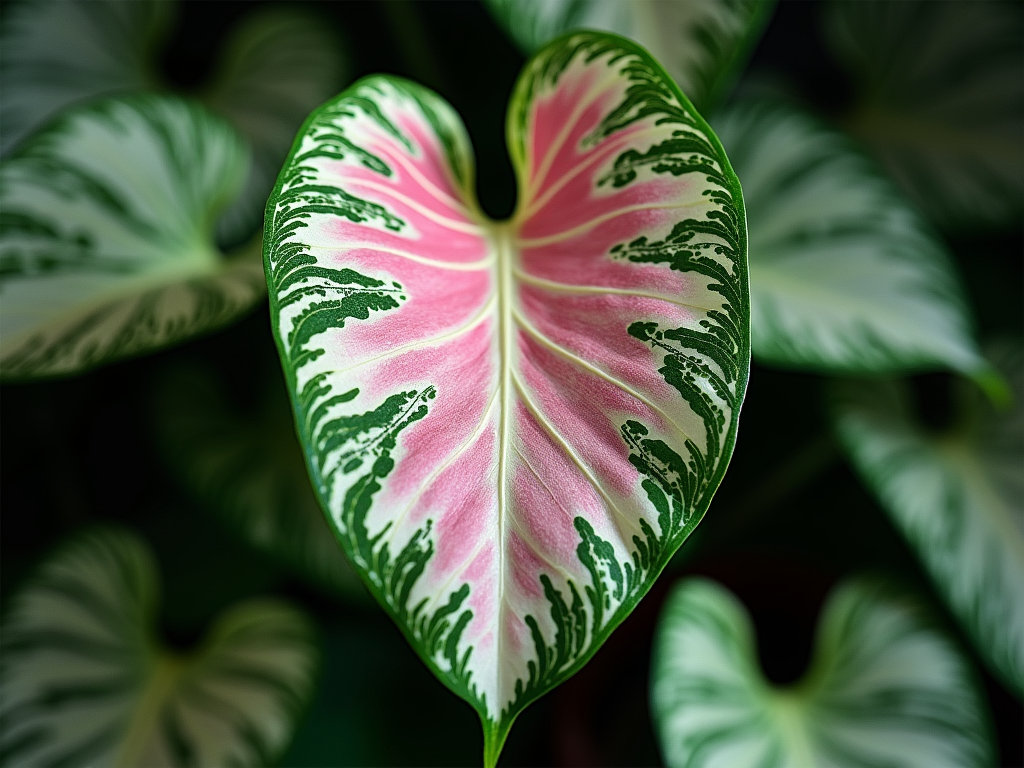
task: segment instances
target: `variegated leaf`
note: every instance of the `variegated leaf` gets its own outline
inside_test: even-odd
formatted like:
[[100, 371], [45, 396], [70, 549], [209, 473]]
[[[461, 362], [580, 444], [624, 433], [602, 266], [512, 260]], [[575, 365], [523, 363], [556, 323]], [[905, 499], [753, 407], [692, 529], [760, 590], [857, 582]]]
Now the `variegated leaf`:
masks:
[[[0, 28], [0, 72], [5, 86], [0, 91], [0, 122], [3, 154], [67, 107], [102, 96], [168, 88], [159, 67], [164, 41], [171, 29], [176, 6], [171, 0], [37, 0], [12, 3]], [[218, 240], [231, 246], [242, 241], [259, 228], [266, 199], [297, 129], [310, 110], [338, 91], [344, 82], [346, 66], [336, 35], [318, 17], [299, 8], [256, 8], [230, 31], [211, 80], [195, 93], [210, 108], [228, 118], [249, 142], [252, 159], [249, 175], [239, 194], [221, 216], [217, 226]]]
[[302, 451], [298, 444], [287, 396], [277, 375], [271, 387], [257, 393], [258, 404], [246, 409], [230, 396], [224, 383], [210, 369], [177, 367], [160, 376], [155, 404], [157, 431], [169, 467], [196, 499], [212, 510], [254, 547], [274, 555], [316, 584], [350, 600], [367, 599], [358, 575], [353, 571], [327, 523], [311, 487]]
[[655, 640], [651, 693], [655, 722], [666, 763], [670, 768], [869, 768], [983, 768], [994, 763], [993, 745], [983, 701], [967, 661], [915, 600], [876, 581], [860, 579], [841, 584], [829, 598], [819, 622], [813, 658], [804, 678], [789, 686], [775, 686], [760, 671], [753, 627], [740, 601], [714, 581], [696, 578], [682, 582], [668, 599]]
[[755, 357], [770, 364], [824, 372], [873, 372], [945, 367], [984, 377], [989, 370], [973, 339], [970, 315], [948, 251], [881, 173], [846, 139], [795, 108], [781, 104], [754, 101], [741, 103], [717, 115], [713, 123], [743, 184], [749, 225], [752, 341]]
[[217, 214], [239, 190], [246, 171], [244, 144], [227, 124], [197, 105], [170, 97], [139, 96], [98, 102], [70, 111], [0, 164], [0, 370], [6, 379], [68, 374], [173, 343], [223, 325], [251, 307], [265, 289], [255, 244], [228, 259], [215, 246], [212, 229]]
[[599, 33], [580, 33], [554, 42], [527, 65], [511, 100], [507, 133], [519, 184], [519, 208], [508, 222], [488, 222], [473, 201], [472, 153], [463, 129], [451, 108], [427, 90], [393, 77], [365, 78], [309, 119], [268, 205], [265, 251], [274, 327], [315, 487], [354, 564], [431, 669], [478, 710], [485, 729], [485, 762], [491, 766], [518, 711], [581, 667], [634, 606], [705, 512], [730, 457], [749, 363], [744, 219], [739, 186], [713, 133], [656, 63], [629, 41]]
[[200, 647], [186, 654], [164, 648], [155, 638], [158, 580], [150, 553], [135, 535], [116, 529], [101, 529], [79, 537], [58, 550], [11, 601], [3, 625], [3, 653], [0, 664], [0, 753], [9, 768], [46, 765], [139, 767], [164, 766], [267, 766], [283, 751], [312, 691], [319, 659], [312, 626], [299, 611], [279, 601], [255, 600], [231, 608], [216, 621]]
[[957, 382], [956, 415], [949, 429], [935, 434], [920, 422], [908, 385], [897, 381], [847, 382], [834, 387], [833, 412], [837, 432], [857, 470], [918, 554], [948, 605], [995, 674], [1020, 695], [1024, 695], [1024, 434], [1024, 352], [1019, 344], [994, 347], [992, 358], [1012, 386], [1014, 401], [1009, 410], [996, 408], [968, 382]]
[[518, 45], [529, 55], [563, 33], [586, 28], [604, 30], [630, 37], [645, 47], [660, 62], [694, 104], [704, 111], [724, 96], [758, 38], [774, 6], [774, 0], [486, 0], [491, 12]]
[[1024, 56], [1024, 9], [1017, 2], [944, 2], [861, 0], [831, 3], [826, 17], [827, 38], [853, 78], [858, 97], [845, 125], [871, 148], [903, 189], [940, 227], [1010, 222], [1024, 210], [1024, 83], [1020, 67]]

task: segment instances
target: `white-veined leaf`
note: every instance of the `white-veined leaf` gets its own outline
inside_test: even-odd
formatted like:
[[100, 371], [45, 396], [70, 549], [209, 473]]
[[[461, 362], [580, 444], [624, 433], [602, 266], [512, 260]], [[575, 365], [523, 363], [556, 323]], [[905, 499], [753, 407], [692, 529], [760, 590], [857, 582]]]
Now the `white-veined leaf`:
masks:
[[771, 364], [823, 372], [874, 372], [946, 367], [977, 375], [988, 369], [972, 338], [970, 317], [950, 258], [943, 244], [903, 200], [890, 182], [846, 139], [797, 109], [781, 104], [754, 101], [742, 103], [716, 115], [715, 127], [742, 182], [748, 217], [750, 252], [752, 346], [755, 357]]
[[947, 604], [992, 670], [1015, 692], [1024, 695], [1024, 352], [1018, 344], [993, 348], [992, 360], [1011, 384], [1014, 399], [1010, 410], [998, 410], [968, 382], [958, 382], [956, 419], [947, 430], [934, 434], [919, 419], [909, 387], [901, 381], [848, 382], [836, 385], [833, 392], [833, 415], [838, 434], [857, 470], [919, 555]]
[[267, 766], [283, 751], [312, 691], [319, 657], [312, 625], [297, 609], [277, 600], [253, 600], [230, 608], [216, 620], [203, 642], [187, 655], [163, 648], [156, 638], [158, 577], [149, 551], [134, 534], [116, 529], [101, 529], [81, 536], [59, 548], [11, 601], [3, 625], [4, 650], [0, 665], [0, 753], [9, 768], [44, 765], [141, 767], [166, 766]]
[[693, 578], [680, 583], [667, 601], [655, 639], [651, 695], [655, 722], [666, 764], [674, 768], [928, 768], [982, 768], [993, 764], [993, 749], [984, 703], [966, 660], [915, 600], [873, 580], [859, 579], [846, 582], [830, 595], [819, 621], [813, 657], [804, 678], [789, 686], [775, 686], [764, 677], [759, 665], [753, 626], [741, 603], [723, 587], [707, 579]]
[[[163, 44], [172, 25], [176, 4], [170, 0], [41, 0], [12, 3], [0, 28], [0, 70], [4, 85], [0, 95], [3, 154], [62, 111], [73, 105], [107, 95], [167, 88], [159, 67]], [[240, 194], [222, 214], [217, 229], [219, 241], [233, 245], [250, 236], [260, 224], [267, 197], [296, 132], [309, 111], [339, 90], [344, 81], [346, 66], [337, 38], [324, 22], [304, 9], [280, 7], [254, 9], [230, 32], [211, 79], [195, 93], [208, 107], [228, 118], [248, 141], [253, 155], [249, 174]]]
[[353, 564], [432, 670], [479, 712], [485, 730], [485, 764], [493, 765], [517, 712], [580, 668], [641, 598], [706, 510], [731, 455], [749, 364], [745, 226], [739, 185], [716, 138], [669, 77], [643, 50], [622, 38], [588, 31], [554, 41], [525, 67], [511, 101], [506, 133], [520, 188], [518, 210], [508, 222], [486, 221], [473, 198], [472, 152], [460, 121], [447, 104], [421, 87], [389, 76], [364, 79], [311, 115], [270, 199], [264, 245], [275, 334], [315, 489]]
[[929, 2], [862, 0], [855, 2], [833, 2], [828, 11], [826, 28], [831, 45], [854, 77], [859, 99], [845, 122], [849, 129], [868, 144], [910, 197], [940, 226], [1004, 222], [1024, 211], [1024, 77], [1020, 76], [1024, 53], [1024, 11], [1018, 2]]
[[774, 0], [486, 0], [492, 14], [528, 56], [561, 34], [580, 29], [598, 29], [624, 35], [643, 45], [666, 69], [683, 91], [698, 108], [706, 110], [725, 94], [760, 34], [774, 5]]
[[265, 284], [255, 247], [227, 259], [216, 249], [212, 231], [216, 215], [240, 189], [246, 170], [244, 144], [227, 123], [194, 104], [171, 97], [138, 96], [99, 101], [67, 113], [0, 163], [0, 370], [6, 380], [72, 373], [164, 346], [223, 325], [251, 307], [263, 294]]
[[329, 527], [311, 487], [302, 451], [298, 444], [287, 395], [277, 376], [251, 409], [240, 407], [211, 369], [177, 368], [160, 377], [155, 406], [158, 435], [168, 463], [184, 486], [256, 548], [271, 553], [319, 585], [350, 600], [365, 600], [366, 592]]

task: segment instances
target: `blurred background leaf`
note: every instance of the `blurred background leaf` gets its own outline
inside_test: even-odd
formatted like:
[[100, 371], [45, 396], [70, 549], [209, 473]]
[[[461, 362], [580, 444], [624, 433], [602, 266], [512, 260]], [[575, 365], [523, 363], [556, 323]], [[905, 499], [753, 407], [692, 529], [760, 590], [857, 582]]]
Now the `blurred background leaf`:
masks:
[[676, 2], [666, 0], [486, 0], [491, 12], [521, 49], [528, 55], [559, 35], [578, 29], [595, 29], [617, 33], [641, 44], [661, 63], [696, 107], [703, 111], [710, 109], [731, 87], [763, 29], [774, 5], [774, 0], [704, 0], [700, 2]]
[[0, 148], [5, 156], [20, 142], [69, 106], [113, 93], [159, 88], [160, 78], [153, 68], [156, 51], [165, 41], [174, 22], [176, 4], [157, 0], [132, 2], [56, 0], [25, 1], [8, 3], [4, 10], [0, 30], [0, 76], [4, 85], [0, 92]]
[[216, 513], [254, 547], [274, 555], [319, 586], [344, 599], [369, 603], [368, 595], [331, 531], [314, 495], [296, 436], [290, 405], [279, 374], [273, 371], [255, 380], [259, 388], [256, 408], [246, 409], [231, 395], [213, 367], [196, 366], [171, 368], [158, 378], [154, 412], [155, 421], [168, 466], [196, 499]]
[[5, 765], [116, 765], [120, 766], [205, 765], [266, 766], [287, 744], [313, 690], [319, 658], [311, 623], [300, 611], [279, 600], [256, 600], [237, 605], [222, 614], [199, 647], [187, 654], [167, 650], [155, 635], [159, 578], [150, 554], [140, 538], [120, 528], [96, 529], [65, 544], [46, 560], [9, 605], [3, 627], [4, 653], [0, 668], [0, 745]]
[[714, 126], [743, 185], [750, 245], [753, 354], [762, 362], [816, 372], [880, 372], [947, 367], [969, 373], [983, 373], [988, 368], [973, 339], [973, 323], [947, 249], [869, 160], [861, 155], [851, 141], [798, 108], [779, 102], [746, 100], [731, 106], [715, 116]]
[[[170, 0], [38, 0], [20, 0], [6, 10], [0, 30], [0, 72], [5, 86], [0, 91], [0, 124], [4, 154], [63, 109], [107, 94], [171, 89], [171, 82], [160, 66], [166, 40], [172, 34], [178, 5]], [[207, 85], [181, 89], [198, 97], [210, 108], [228, 118], [249, 143], [253, 161], [240, 196], [224, 211], [217, 225], [218, 239], [226, 245], [238, 245], [260, 227], [266, 200], [295, 133], [309, 112], [345, 85], [348, 67], [337, 32], [307, 7], [267, 6], [253, 9], [232, 30]]]
[[1024, 348], [1017, 342], [992, 347], [991, 358], [1012, 384], [1013, 403], [1009, 410], [997, 410], [971, 383], [960, 380], [949, 382], [952, 409], [938, 412], [939, 424], [926, 422], [906, 381], [844, 381], [833, 386], [833, 416], [837, 433], [858, 472], [914, 548], [948, 604], [995, 673], [1020, 696], [1024, 691], [1024, 446]]
[[146, 95], [94, 102], [65, 113], [0, 163], [0, 263], [4, 264], [0, 292], [0, 363], [4, 379], [71, 374], [128, 356], [141, 354], [221, 326], [250, 309], [266, 290], [257, 242], [228, 258], [218, 250], [212, 236], [212, 221], [241, 188], [247, 165], [243, 141], [228, 124], [199, 105], [173, 97]]
[[825, 17], [826, 39], [854, 81], [855, 101], [841, 122], [873, 151], [903, 189], [938, 225], [945, 228], [1011, 225], [1024, 209], [1024, 77], [1020, 76], [1024, 52], [1024, 7], [1018, 2], [940, 2], [863, 0], [831, 2]]
[[689, 579], [676, 586], [666, 603], [656, 639], [652, 670], [652, 706], [665, 760], [669, 766], [726, 765], [738, 768], [821, 768], [825, 766], [882, 765], [905, 768], [980, 768], [993, 762], [985, 709], [968, 665], [913, 598], [877, 581], [849, 580], [836, 588], [821, 612], [811, 664], [803, 678], [789, 686], [774, 686], [764, 678], [758, 663], [754, 630], [743, 606], [727, 589], [707, 579]]
[[[95, 521], [116, 521], [144, 534], [159, 560], [165, 587], [160, 634], [175, 648], [192, 647], [224, 607], [271, 590], [298, 602], [325, 627], [326, 656], [321, 686], [282, 764], [292, 766], [381, 765], [474, 765], [480, 749], [476, 716], [429, 675], [385, 616], [307, 584], [223, 525], [223, 515], [200, 513], [153, 427], [153, 383], [179, 369], [207, 371], [224, 397], [227, 420], [261, 430], [262, 397], [280, 383], [266, 308], [258, 307], [247, 319], [188, 343], [64, 380], [3, 385], [0, 395], [3, 536], [0, 540], [0, 598], [8, 602], [57, 539]], [[758, 634], [757, 654], [765, 679], [782, 686], [803, 676], [810, 656], [816, 618], [826, 593], [847, 575], [873, 566], [900, 575], [940, 617], [981, 679], [996, 727], [999, 766], [1024, 762], [1024, 713], [1020, 699], [978, 656], [915, 552], [833, 444], [817, 377], [754, 362], [737, 449], [711, 510], [672, 566], [677, 573], [711, 575], [741, 599]], [[514, 180], [501, 131], [508, 94], [524, 59], [482, 2], [391, 3], [352, 0], [345, 3], [291, 3], [288, 8], [316, 13], [324, 32], [345, 37], [352, 77], [384, 71], [409, 77], [436, 88], [463, 116], [478, 157], [477, 193], [490, 216], [508, 216], [515, 204]], [[660, 761], [648, 705], [647, 678], [651, 639], [669, 584], [663, 579], [584, 670], [522, 714], [504, 753], [507, 765], [654, 765]], [[783, 92], [822, 130], [844, 126], [861, 98], [849, 68], [822, 34], [829, 5], [819, 2], [779, 3], [759, 43], [750, 37], [752, 57], [736, 93]], [[205, 94], [245, 18], [266, 4], [250, 1], [154, 5], [169, 18], [98, 49], [114, 62], [155, 51], [147, 81]], [[974, 219], [932, 218], [932, 239], [950, 254], [983, 336], [1021, 335], [1024, 275], [1019, 207], [996, 227]], [[955, 409], [928, 394], [946, 374], [917, 374], [906, 383], [918, 395], [911, 422], [948, 423]], [[83, 20], [44, 32], [60, 50], [70, 52], [94, 38]], [[955, 72], [957, 83], [987, 69], [982, 46], [976, 67]], [[0, 25], [7, 31], [20, 3], [0, 4]], [[904, 135], [900, 142], [926, 151], [929, 133]], [[0, 66], [8, 67], [15, 47], [6, 37], [0, 46]], [[94, 52], [68, 54], [87, 72]], [[1020, 4], [985, 2], [978, 14], [997, 5], [1019, 15]], [[949, 42], [950, 51], [973, 44], [967, 35]], [[125, 2], [114, 11], [135, 13], [145, 4]], [[72, 8], [90, 14], [105, 4], [79, 3]], [[963, 4], [923, 3], [925, 13]], [[1020, 127], [1011, 99], [1003, 116]], [[942, 59], [940, 49], [929, 43], [932, 62]], [[902, 41], [909, 53], [917, 42], [913, 35]], [[57, 88], [77, 87], [72, 77]], [[59, 7], [33, 2], [31, 9]]]

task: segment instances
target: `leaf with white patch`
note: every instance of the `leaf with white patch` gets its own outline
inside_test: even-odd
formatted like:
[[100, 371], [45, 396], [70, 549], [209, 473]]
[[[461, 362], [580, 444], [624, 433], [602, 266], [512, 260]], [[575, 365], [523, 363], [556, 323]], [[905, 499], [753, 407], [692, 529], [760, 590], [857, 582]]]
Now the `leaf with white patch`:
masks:
[[773, 686], [760, 671], [753, 626], [741, 603], [728, 590], [709, 580], [694, 577], [679, 584], [667, 601], [655, 639], [651, 694], [654, 719], [666, 764], [672, 768], [840, 768], [876, 766], [891, 768], [982, 768], [994, 763], [993, 746], [983, 700], [966, 660], [916, 600], [877, 581], [857, 579], [843, 583], [829, 597], [819, 622], [813, 657], [804, 678], [789, 686]]
[[1024, 9], [1015, 2], [932, 2], [863, 0], [831, 3], [826, 16], [826, 33], [832, 47], [852, 76], [858, 97], [845, 120], [846, 127], [872, 149], [905, 192], [940, 226], [1010, 223], [1024, 208], [1024, 83], [1020, 67], [1024, 56]]
[[158, 580], [150, 552], [135, 535], [118, 529], [100, 529], [75, 539], [54, 553], [11, 601], [3, 625], [4, 653], [0, 660], [0, 750], [5, 766], [73, 765], [118, 766], [267, 766], [284, 750], [313, 689], [319, 656], [312, 625], [297, 609], [277, 600], [253, 600], [230, 608], [218, 618], [200, 646], [185, 655], [165, 648], [155, 638]]
[[517, 211], [508, 222], [488, 222], [473, 199], [472, 152], [458, 116], [433, 93], [395, 77], [366, 78], [311, 115], [270, 199], [264, 244], [274, 328], [314, 486], [353, 563], [431, 669], [479, 712], [485, 730], [485, 763], [493, 766], [512, 721], [526, 705], [579, 669], [637, 603], [707, 509], [731, 455], [749, 364], [745, 226], [739, 185], [716, 138], [669, 77], [642, 49], [619, 37], [581, 32], [554, 42], [528, 64], [512, 96], [506, 133], [520, 188]]
[[302, 451], [298, 444], [287, 396], [277, 374], [257, 393], [257, 403], [246, 408], [228, 396], [227, 386], [209, 368], [177, 368], [160, 376], [155, 401], [157, 432], [169, 467], [187, 489], [257, 549], [268, 552], [332, 593], [351, 600], [366, 600], [365, 590], [330, 530], [311, 487]]
[[198, 105], [171, 97], [137, 96], [100, 101], [67, 113], [0, 164], [0, 369], [5, 380], [73, 373], [174, 343], [226, 324], [251, 308], [266, 289], [258, 258], [258, 241], [229, 258], [216, 249], [212, 229], [217, 214], [240, 189], [246, 170], [245, 146], [229, 125]]
[[988, 368], [973, 339], [970, 316], [948, 251], [881, 173], [845, 138], [792, 106], [757, 101], [741, 103], [716, 116], [715, 127], [743, 184], [749, 228], [753, 352], [756, 358], [770, 364], [822, 372], [881, 372], [946, 367], [985, 377]]
[[967, 381], [958, 381], [954, 400], [957, 412], [949, 427], [936, 432], [921, 423], [907, 382], [893, 381], [847, 382], [834, 386], [832, 411], [837, 432], [853, 464], [920, 557], [940, 593], [990, 668], [1013, 690], [1024, 695], [1024, 453], [1024, 349], [1008, 344], [993, 348], [992, 360], [1010, 382], [1014, 399], [1009, 411], [997, 409]]
[[643, 45], [666, 69], [683, 91], [698, 108], [707, 110], [725, 95], [760, 35], [774, 6], [773, 0], [486, 0], [494, 16], [525, 53], [531, 54], [561, 34], [580, 29], [597, 29], [624, 35]]
[[[160, 65], [165, 40], [172, 28], [176, 4], [167, 0], [43, 0], [11, 3], [0, 26], [0, 72], [5, 86], [0, 91], [0, 127], [4, 154], [66, 108], [98, 97], [135, 92], [168, 90]], [[218, 241], [232, 246], [248, 237], [259, 227], [267, 198], [297, 130], [309, 111], [337, 92], [346, 78], [347, 67], [338, 38], [316, 15], [301, 8], [255, 8], [230, 31], [209, 82], [198, 86], [195, 95], [208, 107], [227, 118], [248, 141], [253, 160], [245, 184], [217, 222]]]

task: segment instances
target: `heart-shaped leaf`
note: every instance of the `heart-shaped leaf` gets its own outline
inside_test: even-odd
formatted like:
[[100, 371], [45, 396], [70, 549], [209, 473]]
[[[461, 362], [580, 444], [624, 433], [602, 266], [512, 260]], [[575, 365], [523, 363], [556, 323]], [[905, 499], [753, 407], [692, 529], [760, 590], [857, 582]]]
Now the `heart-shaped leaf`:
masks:
[[972, 339], [970, 317], [947, 251], [887, 180], [848, 140], [797, 109], [781, 104], [754, 101], [742, 103], [716, 116], [715, 127], [743, 184], [749, 226], [752, 342], [755, 357], [771, 364], [825, 372], [896, 371], [942, 366], [981, 376], [989, 369]]
[[505, 223], [485, 220], [472, 197], [472, 151], [457, 115], [433, 93], [393, 77], [366, 78], [310, 116], [268, 205], [265, 251], [274, 328], [315, 488], [354, 565], [432, 670], [479, 711], [485, 730], [485, 763], [492, 765], [514, 718], [523, 707], [576, 671], [632, 609], [706, 510], [730, 457], [749, 364], [744, 221], [740, 189], [716, 138], [667, 75], [644, 51], [622, 38], [584, 32], [555, 41], [528, 64], [513, 94], [506, 133], [520, 186], [517, 212]]
[[774, 6], [774, 0], [702, 0], [698, 2], [674, 2], [670, 0], [486, 0], [494, 16], [518, 45], [529, 55], [563, 33], [586, 28], [604, 30], [630, 37], [645, 47], [661, 62], [696, 107], [706, 110], [724, 96], [761, 33]]
[[1021, 76], [1021, 62], [1024, 58], [1024, 12], [1018, 2], [896, 2], [861, 0], [857, 2], [832, 2], [828, 11], [826, 29], [831, 45], [853, 76], [858, 98], [845, 123], [849, 129], [868, 144], [910, 197], [940, 226], [1011, 221], [1021, 213], [1024, 193], [1024, 80]]
[[734, 768], [839, 768], [849, 766], [885, 766], [889, 768], [982, 768], [995, 762], [984, 703], [967, 662], [916, 601], [876, 581], [862, 579], [845, 582], [831, 594], [819, 622], [813, 658], [805, 676], [792, 686], [775, 686], [760, 671], [753, 627], [740, 601], [715, 582], [695, 577], [682, 582], [668, 598], [657, 634], [652, 665], [652, 707], [666, 765], [673, 767], [727, 766]]
[[139, 539], [126, 531], [105, 528], [77, 538], [57, 551], [11, 601], [3, 626], [4, 650], [0, 663], [0, 753], [6, 766], [72, 765], [79, 766], [266, 766], [283, 751], [313, 689], [319, 654], [310, 623], [299, 611], [279, 601], [255, 600], [231, 608], [218, 619], [201, 645], [186, 655], [165, 649], [155, 639], [158, 581], [151, 555]]
[[[67, 107], [101, 96], [168, 88], [159, 67], [164, 42], [175, 18], [175, 3], [163, 0], [41, 0], [13, 3], [0, 27], [1, 71], [4, 87], [0, 92], [0, 110], [4, 153]], [[309, 111], [339, 90], [345, 79], [346, 64], [338, 41], [329, 26], [310, 12], [294, 8], [260, 8], [250, 12], [229, 34], [210, 82], [195, 93], [212, 110], [228, 118], [248, 141], [253, 155], [250, 173], [240, 194], [222, 214], [217, 229], [219, 241], [232, 245], [246, 239], [259, 226], [267, 197], [296, 132]]]
[[834, 387], [833, 412], [837, 432], [857, 470], [919, 555], [937, 587], [986, 662], [1011, 689], [1024, 696], [1024, 448], [1024, 351], [1017, 344], [994, 348], [992, 358], [1011, 384], [1014, 398], [1010, 411], [997, 410], [968, 382], [959, 381], [955, 399], [957, 414], [950, 427], [936, 433], [921, 422], [906, 381], [847, 382]]
[[199, 501], [216, 512], [254, 547], [272, 554], [333, 593], [353, 600], [365, 599], [365, 591], [328, 526], [311, 487], [302, 451], [298, 444], [286, 394], [276, 374], [255, 407], [241, 407], [211, 369], [178, 367], [161, 376], [156, 399], [156, 418], [159, 437], [170, 468]]
[[214, 245], [212, 226], [216, 215], [240, 188], [246, 169], [244, 144], [227, 123], [194, 104], [170, 97], [139, 96], [97, 102], [70, 112], [21, 147], [14, 156], [0, 163], [0, 263], [0, 366], [4, 378], [24, 378], [71, 373], [164, 346], [223, 325], [250, 308], [263, 293], [264, 283], [255, 246], [227, 259]]

